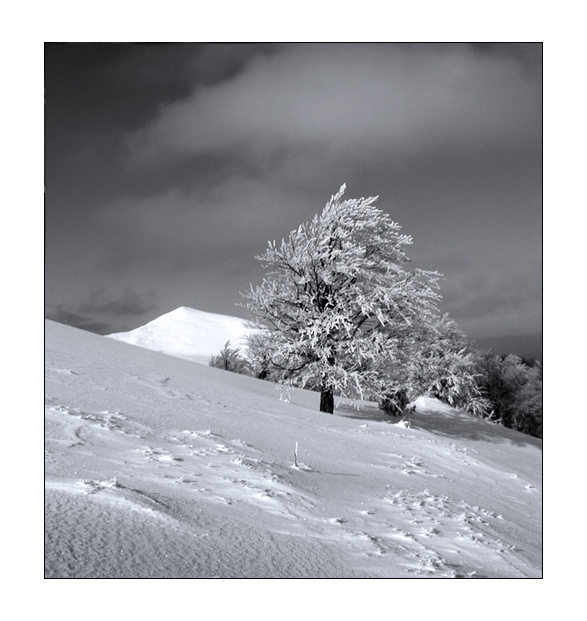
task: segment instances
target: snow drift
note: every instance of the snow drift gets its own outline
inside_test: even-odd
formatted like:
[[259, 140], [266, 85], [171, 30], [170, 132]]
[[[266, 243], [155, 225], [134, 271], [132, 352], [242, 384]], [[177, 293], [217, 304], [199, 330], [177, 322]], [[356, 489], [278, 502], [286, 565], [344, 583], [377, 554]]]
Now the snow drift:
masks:
[[430, 399], [420, 399], [408, 425], [387, 418], [371, 403], [359, 412], [340, 402], [333, 416], [318, 412], [319, 394], [295, 389], [286, 403], [272, 384], [199, 364], [46, 321], [45, 475], [45, 576], [51, 578], [337, 578], [473, 578], [538, 577], [542, 576], [541, 440], [468, 416]]

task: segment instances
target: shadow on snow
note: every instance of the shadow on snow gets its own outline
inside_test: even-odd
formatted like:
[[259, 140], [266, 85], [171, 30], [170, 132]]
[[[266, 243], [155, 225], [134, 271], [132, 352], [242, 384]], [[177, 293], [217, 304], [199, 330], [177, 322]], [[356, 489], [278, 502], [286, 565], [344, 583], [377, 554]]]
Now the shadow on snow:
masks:
[[535, 446], [542, 451], [542, 441], [538, 439], [518, 431], [510, 429], [475, 416], [449, 407], [441, 403], [439, 409], [417, 409], [409, 418], [412, 429], [424, 430], [445, 437], [487, 442], [496, 444], [509, 443], [519, 446]]
[[[403, 419], [409, 421], [412, 429], [425, 431], [448, 438], [456, 438], [495, 443], [509, 443], [519, 446], [533, 445], [542, 450], [542, 440], [485, 420], [455, 409], [434, 399], [433, 405], [419, 406], [414, 413], [406, 414]], [[361, 404], [361, 410], [348, 403], [338, 403], [335, 409], [335, 414], [344, 417], [362, 421], [383, 422], [394, 424], [398, 423], [402, 418], [391, 416], [378, 407], [375, 403]]]

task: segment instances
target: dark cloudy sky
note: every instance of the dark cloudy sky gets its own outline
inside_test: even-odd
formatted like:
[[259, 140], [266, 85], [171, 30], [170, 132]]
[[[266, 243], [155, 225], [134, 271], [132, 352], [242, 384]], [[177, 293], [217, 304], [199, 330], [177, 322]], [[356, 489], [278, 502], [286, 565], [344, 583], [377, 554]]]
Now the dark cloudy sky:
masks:
[[239, 292], [260, 281], [264, 272], [254, 256], [263, 252], [268, 240], [280, 239], [321, 210], [330, 196], [346, 182], [348, 198], [379, 195], [378, 206], [388, 212], [415, 239], [410, 254], [416, 266], [444, 273], [442, 310], [449, 313], [472, 340], [499, 348], [539, 348], [542, 329], [542, 46], [538, 44], [354, 44], [46, 44], [45, 49], [45, 199], [46, 210], [45, 285], [46, 317], [103, 334], [135, 328], [181, 305], [214, 312], [244, 317]]

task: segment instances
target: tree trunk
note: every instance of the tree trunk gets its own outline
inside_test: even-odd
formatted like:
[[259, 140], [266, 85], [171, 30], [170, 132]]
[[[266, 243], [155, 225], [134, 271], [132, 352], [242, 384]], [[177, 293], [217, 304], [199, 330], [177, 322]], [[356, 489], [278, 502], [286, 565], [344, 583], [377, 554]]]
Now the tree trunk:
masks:
[[324, 386], [321, 388], [320, 403], [320, 411], [326, 413], [333, 414], [334, 410], [334, 397], [332, 389]]

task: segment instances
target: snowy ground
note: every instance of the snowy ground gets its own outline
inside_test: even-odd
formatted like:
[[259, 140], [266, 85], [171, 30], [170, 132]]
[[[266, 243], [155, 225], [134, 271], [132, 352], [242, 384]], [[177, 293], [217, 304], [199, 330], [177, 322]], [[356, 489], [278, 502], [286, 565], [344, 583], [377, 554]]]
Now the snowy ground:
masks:
[[[45, 577], [262, 578], [344, 577], [349, 578], [542, 577], [542, 441], [454, 411], [436, 401], [420, 399], [409, 428], [389, 422], [372, 404], [359, 412], [342, 403], [333, 415], [318, 413], [318, 394], [297, 390], [284, 403], [274, 385], [46, 321], [45, 395]], [[293, 466], [296, 442], [298, 449], [298, 467]]]

